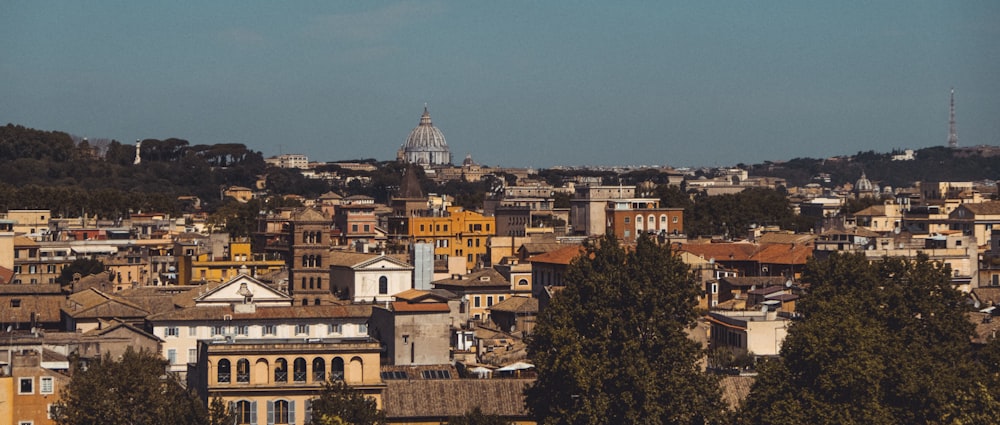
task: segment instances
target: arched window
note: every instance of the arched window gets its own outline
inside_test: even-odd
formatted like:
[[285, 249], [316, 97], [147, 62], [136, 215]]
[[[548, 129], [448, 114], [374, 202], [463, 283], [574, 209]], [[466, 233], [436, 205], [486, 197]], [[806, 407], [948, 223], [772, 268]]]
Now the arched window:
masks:
[[379, 294], [387, 294], [388, 292], [388, 280], [386, 276], [381, 276], [379, 279]]
[[294, 360], [293, 367], [293, 380], [296, 382], [305, 382], [306, 378], [306, 360], [300, 357]]
[[239, 383], [249, 383], [250, 377], [250, 365], [248, 359], [242, 358], [237, 361], [237, 372], [236, 381]]
[[308, 304], [308, 299], [302, 299], [301, 303], [303, 306], [307, 306]]
[[309, 233], [307, 232], [303, 232], [302, 237], [302, 242], [304, 243], [308, 243], [309, 241]]
[[290, 424], [294, 418], [295, 401], [280, 400], [272, 402], [268, 400], [268, 424]]
[[320, 305], [321, 301], [319, 298], [315, 298], [317, 299], [314, 299], [314, 305]]
[[344, 360], [339, 357], [335, 357], [331, 362], [331, 374], [330, 378], [333, 380], [344, 380]]
[[635, 227], [637, 231], [637, 232], [642, 230], [643, 228], [644, 219], [641, 215], [637, 215], [635, 218]]
[[308, 264], [308, 258], [307, 256], [303, 256], [302, 258], [301, 265], [302, 267], [306, 267]]
[[313, 376], [313, 382], [325, 382], [326, 378], [325, 367], [325, 360], [320, 357], [315, 357], [312, 364]]
[[227, 359], [221, 359], [218, 364], [217, 377], [217, 381], [220, 383], [227, 383], [231, 382], [231, 362]]
[[283, 358], [279, 358], [275, 361], [274, 378], [274, 382], [287, 382], [288, 380], [287, 361]]
[[322, 232], [316, 232], [316, 236], [315, 241], [317, 243], [322, 243]]
[[322, 267], [322, 257], [318, 256], [317, 256], [315, 260], [315, 267]]
[[653, 229], [655, 224], [655, 219], [654, 215], [649, 215], [647, 218], [648, 225], [650, 229]]
[[245, 400], [241, 400], [233, 404], [232, 410], [235, 417], [235, 423], [239, 425], [257, 424], [256, 411], [256, 402], [253, 402]]

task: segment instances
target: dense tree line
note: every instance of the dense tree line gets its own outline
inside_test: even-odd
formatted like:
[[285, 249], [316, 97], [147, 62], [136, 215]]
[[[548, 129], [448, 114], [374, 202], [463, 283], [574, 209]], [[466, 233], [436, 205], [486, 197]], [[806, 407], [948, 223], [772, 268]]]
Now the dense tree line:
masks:
[[950, 269], [921, 256], [915, 261], [899, 258], [887, 258], [873, 264], [860, 254], [837, 254], [822, 261], [810, 260], [802, 280], [810, 284], [810, 294], [796, 305], [796, 310], [805, 317], [791, 326], [782, 346], [779, 360], [765, 363], [737, 419], [740, 423], [799, 424], [956, 424], [995, 423], [1000, 412], [997, 394], [996, 340], [984, 354], [977, 353], [970, 342], [974, 329], [966, 315], [965, 297], [951, 285]]
[[853, 184], [864, 172], [869, 179], [882, 185], [889, 185], [895, 188], [909, 186], [918, 181], [974, 181], [988, 179], [995, 179], [1000, 172], [1000, 156], [983, 148], [968, 148], [956, 149], [939, 146], [916, 150], [914, 160], [904, 161], [892, 161], [892, 154], [877, 153], [873, 151], [861, 152], [849, 157], [841, 157], [828, 159], [798, 158], [783, 162], [767, 162], [750, 166], [744, 166], [752, 175], [780, 177], [786, 179], [790, 186], [802, 186], [811, 182], [813, 177], [821, 173], [829, 174], [831, 178], [830, 186], [841, 185], [848, 182]]
[[689, 203], [684, 201], [682, 196], [676, 190], [668, 188], [658, 192], [665, 204], [676, 205], [686, 205], [684, 222], [685, 232], [690, 236], [701, 236], [720, 235], [732, 238], [745, 237], [751, 226], [777, 225], [784, 229], [800, 231], [808, 231], [812, 225], [812, 220], [795, 215], [788, 200], [781, 191], [763, 188], [750, 188], [739, 193], [714, 196], [699, 196]]

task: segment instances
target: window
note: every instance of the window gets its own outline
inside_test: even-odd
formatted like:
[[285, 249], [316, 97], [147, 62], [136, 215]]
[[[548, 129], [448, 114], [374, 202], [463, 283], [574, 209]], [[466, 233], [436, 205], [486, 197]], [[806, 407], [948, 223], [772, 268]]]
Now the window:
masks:
[[304, 358], [299, 357], [294, 360], [293, 365], [293, 380], [296, 382], [305, 382], [306, 378], [306, 362]]
[[33, 383], [34, 384], [33, 378], [19, 378], [18, 394], [30, 394], [34, 393]]
[[249, 329], [247, 325], [237, 325], [239, 326], [235, 326], [235, 333], [238, 335], [244, 336], [248, 336], [249, 334]]
[[263, 325], [263, 332], [262, 330], [263, 335], [276, 335], [276, 329], [275, 325], [271, 324], [267, 324], [269, 325]]
[[189, 336], [197, 336], [197, 327], [193, 326], [189, 326], [189, 333], [188, 331]]
[[315, 357], [312, 363], [313, 379], [314, 382], [326, 382], [325, 365], [325, 360], [320, 357]]
[[231, 380], [231, 362], [227, 359], [222, 359], [218, 361], [217, 376], [217, 382], [222, 383], [229, 383]]
[[342, 330], [340, 324], [328, 324], [328, 334], [340, 334]]
[[40, 380], [40, 390], [39, 388], [41, 394], [52, 394], [54, 391], [54, 379], [51, 377], [41, 377]]
[[363, 335], [367, 335], [368, 333], [368, 324], [366, 323], [362, 323], [364, 324], [359, 324], [359, 331], [358, 329], [359, 334]]
[[343, 359], [339, 357], [335, 357], [331, 362], [331, 374], [330, 378], [333, 380], [342, 380], [344, 376], [344, 363]]
[[165, 336], [170, 337], [175, 337], [179, 336], [179, 328], [177, 327], [169, 327], [165, 328]]
[[366, 224], [362, 227], [364, 228], [364, 232], [370, 232], [370, 225]]
[[505, 296], [502, 295], [498, 297], [498, 303], [501, 302], [503, 302], [505, 300]]
[[710, 293], [713, 294], [717, 294], [718, 292], [718, 284], [716, 283], [712, 283], [711, 286]]
[[188, 351], [188, 361], [189, 363], [193, 363], [197, 362], [197, 349], [191, 347]]
[[168, 349], [167, 352], [167, 359], [169, 363], [169, 364], [173, 365], [177, 363], [177, 354], [176, 349]]
[[481, 303], [480, 298], [479, 296], [476, 296], [473, 298], [474, 302], [474, 306], [477, 307], [481, 307]]
[[268, 404], [268, 424], [290, 424], [292, 419], [294, 419], [294, 411], [295, 401], [279, 400], [273, 402], [269, 401]]
[[288, 378], [287, 367], [287, 362], [284, 358], [279, 358], [275, 361], [274, 378], [274, 382], [287, 382]]
[[493, 298], [492, 296], [488, 296], [487, 299], [487, 307], [491, 307], [493, 304]]
[[217, 325], [212, 327], [212, 331], [211, 334], [212, 336], [221, 335], [225, 334], [226, 328], [225, 326], [221, 325]]
[[386, 276], [381, 276], [379, 279], [379, 284], [378, 291], [379, 289], [379, 294], [387, 294], [388, 292], [388, 280]]
[[630, 217], [624, 217], [624, 222], [625, 224], [629, 224], [630, 222]]
[[307, 324], [297, 324], [295, 330], [296, 334], [309, 334], [309, 325]]
[[520, 279], [518, 282], [518, 286], [526, 286], [528, 283], [529, 282], [525, 279]]
[[21, 306], [21, 300], [19, 299], [11, 299], [10, 304], [12, 308], [20, 308]]
[[667, 219], [666, 215], [661, 215], [660, 220], [661, 223], [667, 223]]
[[678, 216], [673, 216], [672, 219], [672, 223], [678, 223]]
[[357, 233], [358, 231], [358, 225], [356, 224], [352, 224], [352, 233]]
[[250, 365], [248, 360], [242, 357], [237, 363], [237, 382], [242, 383], [249, 383], [250, 379]]
[[257, 424], [256, 411], [256, 402], [253, 402], [242, 400], [235, 403], [231, 409], [235, 418], [235, 423], [239, 425]]
[[446, 370], [426, 370], [421, 372], [424, 379], [451, 379], [450, 371]]
[[472, 247], [473, 245], [473, 241], [471, 238], [467, 240], [467, 247]]

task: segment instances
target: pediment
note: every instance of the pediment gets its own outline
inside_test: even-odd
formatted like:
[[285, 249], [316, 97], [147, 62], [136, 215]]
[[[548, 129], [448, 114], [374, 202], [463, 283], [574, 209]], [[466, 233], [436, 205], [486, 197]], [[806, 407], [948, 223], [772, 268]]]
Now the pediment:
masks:
[[288, 295], [269, 286], [250, 276], [242, 274], [199, 296], [194, 300], [196, 305], [240, 304], [245, 302], [248, 294], [253, 303], [260, 304], [287, 304], [291, 303], [292, 298]]

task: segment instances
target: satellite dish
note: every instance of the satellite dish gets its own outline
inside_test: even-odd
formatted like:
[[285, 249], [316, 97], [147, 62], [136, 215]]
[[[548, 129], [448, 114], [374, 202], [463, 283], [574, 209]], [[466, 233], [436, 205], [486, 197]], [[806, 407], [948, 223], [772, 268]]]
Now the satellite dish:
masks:
[[769, 311], [769, 307], [765, 304], [766, 305], [762, 305], [761, 310], [762, 313], [767, 313]]
[[901, 228], [899, 227], [895, 227], [893, 231], [896, 235], [900, 234], [901, 230]]
[[786, 288], [791, 288], [793, 286], [793, 282], [792, 279], [788, 279], [785, 283]]

